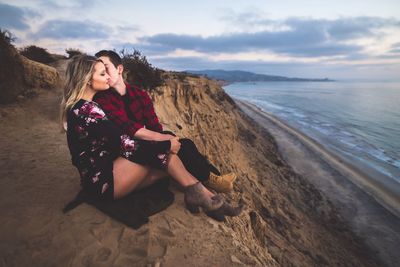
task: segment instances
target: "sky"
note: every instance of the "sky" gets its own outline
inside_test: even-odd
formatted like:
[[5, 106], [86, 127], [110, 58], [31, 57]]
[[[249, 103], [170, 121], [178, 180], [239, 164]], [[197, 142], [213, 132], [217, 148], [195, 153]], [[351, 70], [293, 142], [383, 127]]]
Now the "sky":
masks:
[[328, 78], [340, 80], [370, 80], [385, 81], [400, 80], [400, 0], [311, 0], [307, 1], [233, 0], [206, 0], [198, 1], [178, 0], [158, 1], [116, 0], [112, 1], [98, 0], [70, 0], [66, 1], [38, 0], [25, 1], [21, 0], [8, 1], [0, 0], [0, 28], [9, 30], [16, 38], [15, 45], [20, 48], [30, 45], [40, 46], [53, 53], [65, 54], [67, 48], [77, 48], [91, 55], [102, 49], [129, 50], [138, 49], [154, 66], [167, 70], [196, 70], [211, 69], [242, 70], [265, 74], [305, 78]]

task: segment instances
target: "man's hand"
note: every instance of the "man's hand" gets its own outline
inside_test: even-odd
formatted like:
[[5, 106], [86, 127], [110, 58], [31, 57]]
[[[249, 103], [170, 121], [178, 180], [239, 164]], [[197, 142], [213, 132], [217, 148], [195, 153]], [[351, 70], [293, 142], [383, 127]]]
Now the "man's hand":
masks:
[[176, 154], [179, 152], [181, 145], [180, 141], [179, 143], [179, 138], [177, 137], [175, 137], [170, 140], [171, 144], [171, 148], [170, 149], [171, 153]]
[[166, 139], [166, 140], [170, 140], [175, 138], [177, 137], [169, 134], [164, 134], [164, 135]]
[[170, 134], [165, 134], [161, 133], [146, 129], [147, 128], [141, 128], [135, 133], [134, 137], [138, 138], [138, 139], [154, 141], [167, 141], [172, 139], [176, 137]]
[[159, 136], [157, 140], [155, 141], [164, 141], [171, 140], [177, 137], [169, 134], [159, 134]]

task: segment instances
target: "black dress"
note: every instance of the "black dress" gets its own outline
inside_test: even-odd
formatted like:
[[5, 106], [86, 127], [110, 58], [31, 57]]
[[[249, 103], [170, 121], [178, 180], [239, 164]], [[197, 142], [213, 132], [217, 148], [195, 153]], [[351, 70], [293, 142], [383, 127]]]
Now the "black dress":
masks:
[[113, 161], [120, 156], [139, 164], [166, 170], [170, 148], [170, 141], [148, 141], [135, 139], [123, 134], [106, 116], [104, 112], [96, 102], [83, 100], [81, 99], [70, 109], [67, 115], [67, 140], [72, 159], [72, 164], [78, 169], [81, 179], [81, 184], [84, 190], [91, 195], [103, 199], [113, 199], [114, 190], [113, 175]]

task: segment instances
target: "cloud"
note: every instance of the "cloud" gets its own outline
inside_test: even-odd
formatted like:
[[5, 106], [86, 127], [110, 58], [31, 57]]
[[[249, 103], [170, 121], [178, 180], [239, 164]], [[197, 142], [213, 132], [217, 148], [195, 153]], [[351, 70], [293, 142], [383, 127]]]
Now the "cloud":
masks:
[[391, 53], [400, 54], [400, 42], [392, 44], [391, 49], [390, 48], [389, 53]]
[[[258, 25], [275, 26], [265, 30], [254, 32], [239, 32], [221, 35], [217, 36], [205, 37], [193, 35], [182, 35], [170, 33], [159, 34], [151, 36], [145, 36], [139, 40], [144, 43], [145, 50], [151, 53], [170, 51], [178, 49], [191, 50], [208, 53], [234, 53], [250, 51], [266, 51], [279, 54], [301, 57], [346, 56], [355, 53], [362, 53], [364, 47], [354, 41], [360, 38], [381, 38], [383, 34], [381, 30], [387, 27], [396, 27], [400, 28], [400, 21], [392, 19], [386, 19], [371, 17], [343, 18], [334, 20], [308, 19], [302, 18], [291, 18], [281, 21], [273, 21], [255, 17], [257, 18], [250, 21], [247, 18], [246, 24]], [[242, 16], [248, 18], [249, 14]]]
[[101, 38], [105, 39], [109, 36], [112, 31], [109, 27], [99, 23], [90, 21], [81, 21], [59, 20], [50, 20], [41, 25], [37, 32], [36, 32], [31, 35], [32, 38], [47, 38], [60, 40], [69, 39], [82, 39], [86, 40], [93, 39], [97, 39]]
[[229, 26], [236, 27], [242, 27], [243, 30], [248, 31], [250, 27], [253, 28], [258, 28], [263, 27], [275, 31], [280, 31], [280, 29], [290, 29], [297, 31], [304, 29], [306, 31], [311, 31], [315, 33], [323, 33], [328, 37], [337, 40], [345, 40], [363, 37], [379, 36], [378, 30], [388, 26], [400, 27], [400, 21], [392, 18], [369, 17], [365, 16], [355, 17], [343, 17], [336, 19], [329, 20], [325, 19], [299, 18], [288, 18], [284, 20], [272, 20], [264, 17], [266, 16], [256, 11], [251, 12], [247, 11], [239, 13], [226, 15], [220, 18], [221, 20], [229, 23]]
[[164, 51], [168, 50], [172, 51], [176, 49], [195, 50], [195, 51], [211, 53], [232, 52], [230, 53], [252, 51], [268, 51], [290, 55], [315, 57], [331, 55], [336, 55], [345, 54], [357, 51], [362, 48], [356, 45], [341, 44], [333, 42], [331, 43], [326, 42], [326, 38], [319, 33], [312, 32], [301, 30], [296, 31], [274, 32], [265, 31], [254, 33], [242, 33], [209, 37], [169, 34], [160, 34], [153, 36], [140, 39], [146, 44], [145, 48], [149, 50]]
[[87, 10], [87, 9], [91, 9], [96, 7], [96, 5], [107, 2], [104, 0], [76, 0], [62, 1], [46, 0], [43, 0], [39, 1], [40, 5], [44, 8], [51, 8], [59, 10], [62, 9], [68, 8], [72, 9], [83, 8]]
[[23, 8], [2, 3], [0, 3], [0, 26], [8, 29], [25, 30], [29, 29], [30, 27], [28, 23], [28, 17], [35, 17], [40, 16], [35, 12], [27, 8]]

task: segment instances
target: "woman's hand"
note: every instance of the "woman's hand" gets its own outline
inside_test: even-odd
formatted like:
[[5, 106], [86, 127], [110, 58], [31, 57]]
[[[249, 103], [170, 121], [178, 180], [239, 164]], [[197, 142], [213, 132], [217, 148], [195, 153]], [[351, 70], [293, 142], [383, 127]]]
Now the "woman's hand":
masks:
[[173, 137], [175, 138], [170, 139], [171, 145], [170, 152], [174, 154], [177, 154], [179, 152], [181, 145], [180, 141], [179, 143], [179, 138], [177, 137]]

